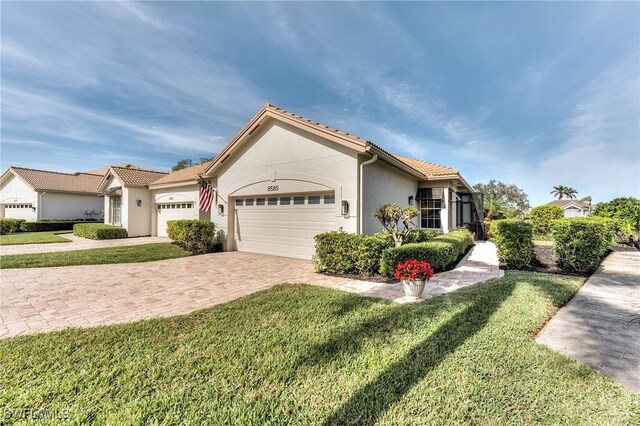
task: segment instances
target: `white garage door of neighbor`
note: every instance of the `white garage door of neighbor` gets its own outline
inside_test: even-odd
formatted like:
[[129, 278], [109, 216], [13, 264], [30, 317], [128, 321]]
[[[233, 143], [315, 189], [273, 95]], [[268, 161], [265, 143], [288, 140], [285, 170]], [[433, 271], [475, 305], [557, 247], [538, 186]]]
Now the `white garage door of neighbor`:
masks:
[[314, 253], [315, 245], [314, 237], [319, 233], [335, 230], [335, 198], [333, 194], [323, 194], [321, 195], [297, 195], [273, 197], [239, 197], [234, 202], [236, 211], [235, 232], [235, 238], [237, 249], [243, 251], [306, 259], [311, 259]]
[[32, 209], [32, 203], [26, 203], [24, 204], [4, 204], [5, 213], [5, 217], [8, 218], [20, 219], [29, 220], [35, 220], [35, 215]]
[[157, 236], [167, 237], [167, 221], [181, 219], [198, 219], [198, 212], [195, 207], [195, 203], [191, 202], [185, 202], [181, 203], [177, 203], [157, 204]]

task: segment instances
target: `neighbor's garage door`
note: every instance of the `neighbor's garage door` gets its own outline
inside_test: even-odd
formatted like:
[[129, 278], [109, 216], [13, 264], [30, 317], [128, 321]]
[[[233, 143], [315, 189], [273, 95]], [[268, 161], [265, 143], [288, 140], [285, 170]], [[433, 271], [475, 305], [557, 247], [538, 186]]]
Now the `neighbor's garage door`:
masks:
[[244, 251], [307, 259], [311, 259], [314, 253], [315, 242], [313, 237], [319, 233], [335, 229], [335, 198], [333, 194], [323, 194], [319, 195], [296, 195], [265, 198], [259, 197], [238, 197], [234, 202], [236, 211], [235, 234], [236, 247], [240, 251]]
[[198, 213], [195, 208], [195, 204], [187, 202], [185, 203], [177, 203], [157, 204], [157, 236], [167, 236], [167, 221], [181, 219], [198, 219]]

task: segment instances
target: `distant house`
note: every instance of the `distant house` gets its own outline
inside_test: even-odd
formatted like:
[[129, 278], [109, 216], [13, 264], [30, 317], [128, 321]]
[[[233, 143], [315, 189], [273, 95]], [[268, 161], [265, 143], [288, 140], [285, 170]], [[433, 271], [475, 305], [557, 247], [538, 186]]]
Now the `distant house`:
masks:
[[100, 217], [103, 201], [97, 188], [103, 177], [99, 170], [90, 172], [66, 173], [18, 167], [10, 167], [0, 178], [0, 218], [14, 218], [34, 221], [44, 218], [95, 219]]
[[547, 204], [554, 205], [561, 207], [564, 211], [564, 217], [585, 217], [592, 213], [592, 207], [591, 203], [585, 201], [581, 201], [569, 199], [567, 200], [555, 200]]

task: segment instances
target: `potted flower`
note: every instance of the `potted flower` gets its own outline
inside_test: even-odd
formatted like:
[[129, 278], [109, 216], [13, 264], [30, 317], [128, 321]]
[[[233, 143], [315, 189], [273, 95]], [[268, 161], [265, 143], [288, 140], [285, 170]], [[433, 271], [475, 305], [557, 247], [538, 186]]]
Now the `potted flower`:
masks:
[[403, 288], [406, 296], [414, 297], [418, 297], [423, 293], [425, 285], [425, 281], [428, 281], [434, 275], [434, 271], [429, 263], [422, 260], [410, 259], [397, 264], [394, 274], [395, 278], [402, 281]]

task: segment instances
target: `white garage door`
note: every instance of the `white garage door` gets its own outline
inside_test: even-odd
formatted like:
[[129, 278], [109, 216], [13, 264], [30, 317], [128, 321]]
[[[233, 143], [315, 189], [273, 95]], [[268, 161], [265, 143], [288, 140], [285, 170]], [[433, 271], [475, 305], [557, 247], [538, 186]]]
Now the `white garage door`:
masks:
[[273, 197], [238, 197], [234, 202], [236, 211], [235, 234], [236, 247], [240, 251], [244, 251], [307, 259], [311, 259], [314, 253], [315, 242], [313, 237], [319, 233], [335, 229], [335, 198], [333, 194], [322, 194], [320, 195], [297, 195]]
[[198, 219], [198, 213], [193, 202], [185, 202], [181, 203], [177, 203], [157, 204], [157, 236], [167, 236], [167, 221], [181, 219]]
[[33, 211], [31, 203], [26, 203], [24, 204], [5, 204], [4, 207], [5, 213], [4, 217], [9, 218], [29, 220], [35, 220], [35, 214]]

